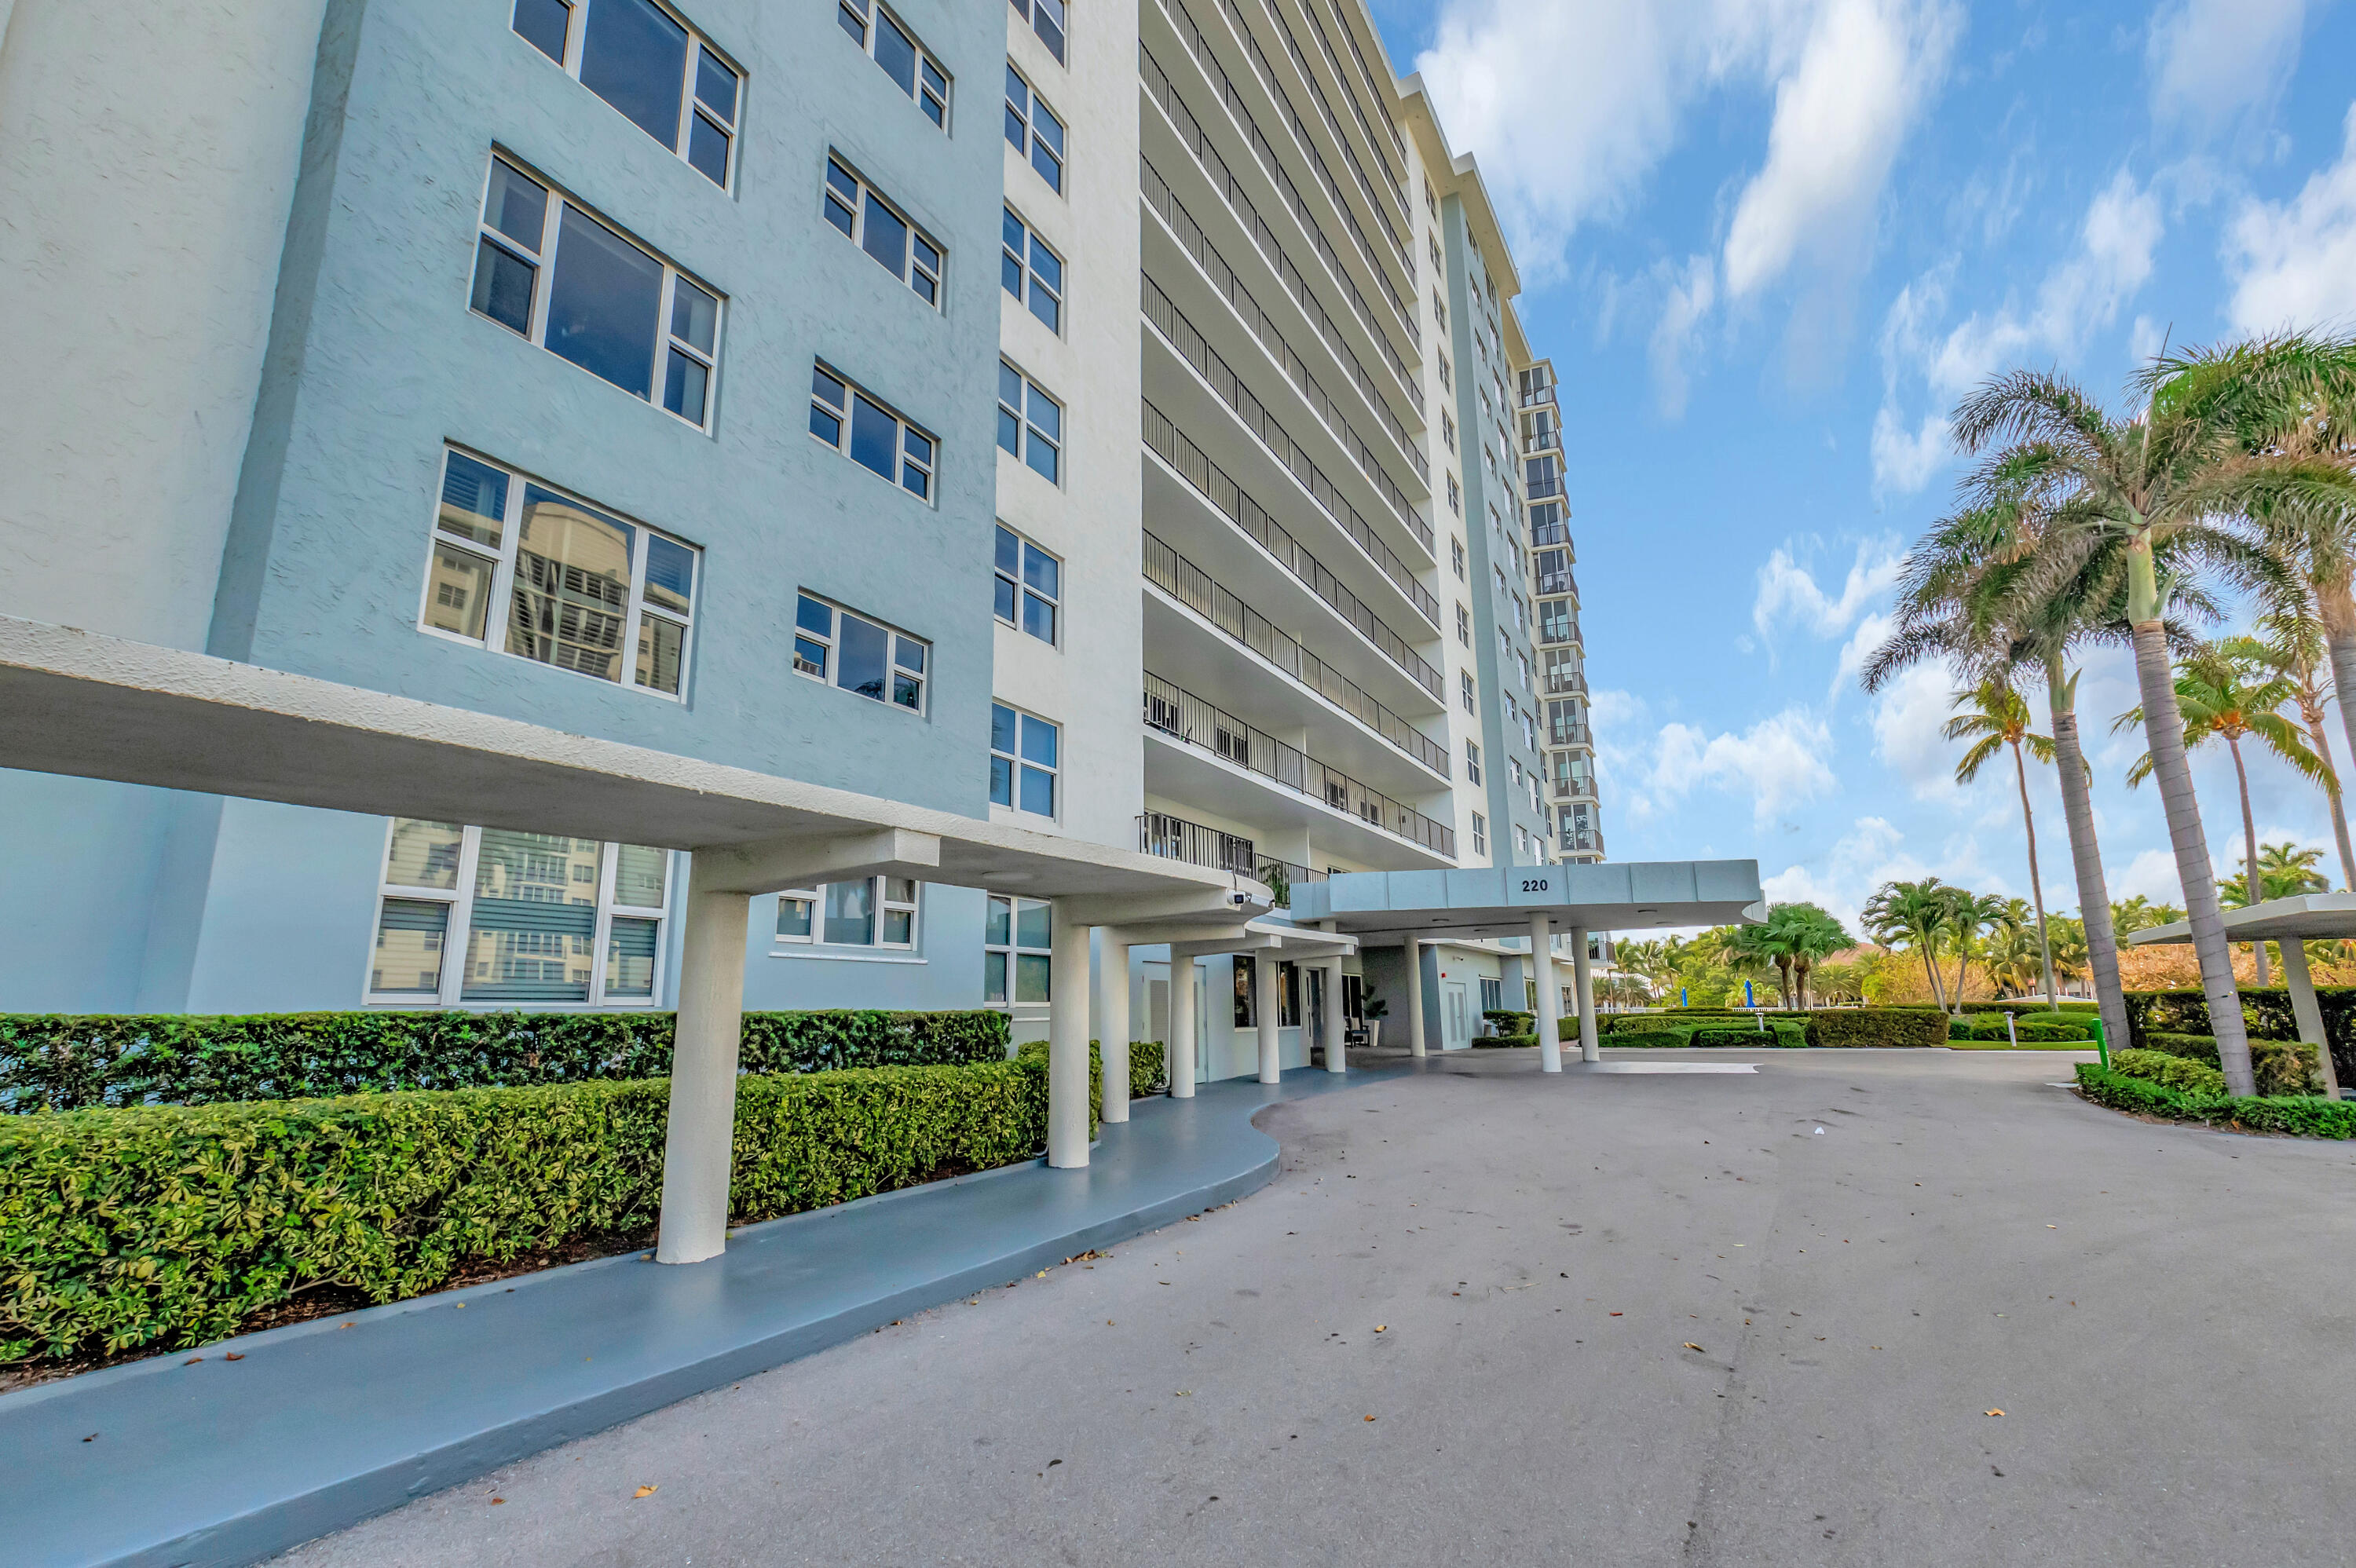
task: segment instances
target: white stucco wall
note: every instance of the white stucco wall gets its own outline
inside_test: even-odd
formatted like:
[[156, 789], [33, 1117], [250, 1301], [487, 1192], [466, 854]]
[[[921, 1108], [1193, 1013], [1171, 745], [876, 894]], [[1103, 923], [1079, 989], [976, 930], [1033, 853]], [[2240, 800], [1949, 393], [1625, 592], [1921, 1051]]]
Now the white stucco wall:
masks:
[[301, 145], [325, 0], [173, 0], [97, 9], [73, 0], [0, 0], [0, 551], [9, 562], [0, 610], [192, 648], [205, 644], [225, 535], [249, 431]]

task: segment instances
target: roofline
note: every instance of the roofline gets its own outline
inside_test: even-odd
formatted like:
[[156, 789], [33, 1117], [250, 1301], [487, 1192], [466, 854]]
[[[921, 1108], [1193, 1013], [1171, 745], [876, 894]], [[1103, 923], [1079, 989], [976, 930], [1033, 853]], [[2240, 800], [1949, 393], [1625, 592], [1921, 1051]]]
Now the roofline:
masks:
[[1414, 132], [1425, 154], [1427, 165], [1446, 171], [1446, 184], [1436, 183], [1442, 196], [1455, 194], [1465, 206], [1468, 220], [1502, 300], [1509, 303], [1522, 292], [1520, 274], [1473, 155], [1453, 155], [1419, 72], [1400, 79], [1401, 113]]

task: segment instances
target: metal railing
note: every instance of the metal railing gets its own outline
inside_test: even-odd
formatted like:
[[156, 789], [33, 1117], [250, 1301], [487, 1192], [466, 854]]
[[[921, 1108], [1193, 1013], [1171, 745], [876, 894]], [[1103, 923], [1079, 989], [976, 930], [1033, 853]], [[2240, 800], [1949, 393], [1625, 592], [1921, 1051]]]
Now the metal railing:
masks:
[[1575, 774], [1569, 778], [1553, 779], [1553, 795], [1556, 799], [1597, 798], [1598, 794], [1593, 774]]
[[[1141, 309], [1159, 335], [1198, 371], [1246, 427], [1267, 445], [1273, 455], [1395, 581], [1415, 581], [1411, 570], [1380, 539], [1307, 453], [1284, 430], [1265, 405], [1174, 304], [1149, 274], [1141, 273]], [[1394, 508], [1397, 520], [1430, 552], [1436, 549], [1432, 528], [1408, 504], [1404, 494], [1373, 459], [1369, 449], [1362, 461], [1376, 487]]]
[[1367, 786], [1148, 671], [1143, 677], [1144, 722], [1155, 730], [1202, 749], [1376, 827], [1453, 859], [1454, 830]]
[[1315, 655], [1149, 530], [1143, 530], [1143, 575], [1207, 622], [1443, 777], [1450, 773], [1450, 755], [1445, 750]]
[[1568, 594], [1577, 598], [1578, 591], [1575, 575], [1567, 566], [1559, 569], [1535, 571], [1536, 592], [1543, 596], [1551, 596]]
[[1600, 831], [1593, 829], [1580, 829], [1565, 827], [1559, 830], [1561, 848], [1568, 852], [1602, 854], [1604, 850], [1603, 837]]
[[1258, 879], [1259, 863], [1252, 839], [1211, 828], [1169, 814], [1148, 812], [1137, 816], [1139, 848], [1142, 852], [1204, 868], [1227, 871]]
[[1572, 543], [1568, 518], [1557, 516], [1548, 520], [1540, 522], [1534, 517], [1529, 529], [1533, 545], [1540, 547], [1556, 546], [1569, 548]]
[[1300, 883], [1326, 880], [1327, 873], [1278, 859], [1269, 858], [1260, 860], [1256, 870], [1257, 879], [1269, 887], [1272, 892], [1280, 885], [1278, 873], [1281, 872], [1281, 884], [1286, 891], [1276, 898], [1277, 907], [1290, 908], [1290, 888]]
[[1593, 740], [1591, 727], [1584, 721], [1577, 720], [1554, 721], [1550, 720], [1547, 731], [1547, 743], [1550, 746], [1592, 746]]
[[[1276, 560], [1370, 640], [1438, 700], [1446, 701], [1441, 675], [1321, 563], [1151, 402], [1141, 402], [1141, 432], [1144, 443], [1219, 511], [1274, 556]], [[1433, 599], [1428, 607], [1418, 604], [1438, 627], [1438, 603]]]
[[[1375, 461], [1370, 444], [1358, 436], [1343, 410], [1317, 382], [1287, 341], [1151, 163], [1141, 157], [1141, 184], [1143, 196], [1219, 292], [1229, 300], [1250, 330], [1363, 467]], [[1320, 305], [1305, 293], [1296, 297], [1337, 359], [1350, 372], [1359, 390], [1419, 476], [1429, 484], [1429, 464], [1355, 356], [1340, 340]], [[1368, 471], [1378, 485], [1389, 485], [1388, 477], [1376, 467]]]

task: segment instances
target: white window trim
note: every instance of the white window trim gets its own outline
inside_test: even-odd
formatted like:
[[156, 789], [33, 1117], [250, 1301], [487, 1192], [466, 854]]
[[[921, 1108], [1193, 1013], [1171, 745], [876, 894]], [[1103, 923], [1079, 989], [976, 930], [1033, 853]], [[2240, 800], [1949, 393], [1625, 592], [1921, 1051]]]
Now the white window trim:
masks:
[[[719, 397], [717, 362], [725, 334], [730, 302], [727, 295], [684, 271], [628, 230], [577, 199], [523, 161], [496, 146], [487, 163], [480, 197], [475, 255], [468, 272], [469, 313], [513, 334], [514, 329], [472, 306], [476, 271], [481, 266], [480, 244], [487, 240], [530, 264], [535, 270], [529, 330], [517, 336], [553, 355], [545, 339], [562, 215], [570, 208], [659, 265], [663, 275], [648, 395], [639, 400], [656, 411], [709, 436], [712, 430]], [[547, 193], [538, 251], [526, 251], [519, 240], [495, 228], [486, 208], [493, 173], [501, 163]], [[668, 408], [665, 401], [669, 352], [675, 347], [702, 365], [707, 374], [701, 421], [693, 421]], [[683, 283], [710, 296], [715, 304], [712, 347], [708, 352], [671, 334], [678, 289]], [[563, 361], [599, 383], [635, 399], [638, 395], [570, 360]]]
[[[822, 214], [839, 235], [843, 231], [826, 208], [841, 200], [830, 176], [839, 169], [862, 197], [851, 214], [852, 229], [845, 238], [872, 261], [877, 260], [865, 245], [869, 201], [880, 205], [909, 231], [910, 240], [897, 280], [937, 313], [945, 310], [947, 249], [934, 235], [863, 175], [837, 150], [830, 149], [821, 193]], [[923, 265], [916, 240], [932, 249], [937, 263], [929, 269]], [[929, 301], [914, 282], [920, 276], [932, 283], [933, 293]]]
[[[679, 122], [669, 149], [682, 163], [687, 163], [691, 132], [698, 112], [697, 85], [702, 49], [708, 51], [736, 76], [737, 88], [734, 119], [723, 124], [715, 112], [703, 114], [729, 136], [728, 167], [718, 189], [734, 195], [741, 146], [747, 74], [735, 59], [665, 0], [653, 2], [689, 35]], [[581, 81], [581, 66], [585, 45], [585, 0], [565, 0], [568, 11], [566, 42], [560, 68], [577, 83]], [[591, 94], [619, 115], [623, 112], [591, 87]], [[526, 39], [535, 55], [547, 59], [544, 52]], [[645, 129], [625, 113], [622, 118], [641, 131]], [[513, 0], [509, 0], [511, 31], [513, 27]], [[709, 178], [697, 169], [700, 177]]]
[[[1065, 770], [1062, 760], [1067, 739], [1067, 727], [1063, 723], [1000, 699], [992, 699], [992, 708], [1005, 708], [1016, 716], [1014, 748], [1011, 752], [998, 751], [992, 739], [987, 748], [987, 756], [993, 761], [1004, 757], [1012, 764], [1009, 803], [989, 802], [990, 809], [1047, 821], [1061, 822], [1066, 799]], [[1056, 760], [1053, 765], [1040, 764], [1023, 755], [1021, 724], [1025, 717], [1047, 725], [1055, 732]], [[1039, 814], [1023, 805], [1023, 773], [1027, 768], [1048, 773], [1055, 796], [1055, 811], [1050, 814]]]
[[[1064, 430], [1069, 414], [1069, 404], [1049, 392], [1012, 360], [1001, 356], [1000, 367], [1019, 378], [1025, 398], [1022, 409], [1010, 408], [1001, 392], [995, 395], [995, 408], [1001, 412], [1014, 415], [1018, 427], [1020, 451], [1007, 453], [1043, 481], [1062, 489], [1066, 483], [1068, 469], [1068, 432]], [[1052, 438], [1044, 433], [1032, 417], [1032, 409], [1036, 400], [1044, 400], [1056, 411], [1058, 433]], [[1033, 442], [1046, 446], [1055, 455], [1055, 473], [1052, 477], [1040, 472], [1031, 456]], [[1001, 438], [996, 443], [1001, 453], [1008, 451]]]
[[[875, 939], [872, 944], [830, 944], [822, 938], [826, 883], [782, 891], [777, 896], [780, 914], [785, 901], [805, 901], [811, 905], [809, 935], [794, 936], [776, 931], [775, 916], [772, 921], [772, 956], [804, 956], [849, 961], [924, 963], [925, 883], [916, 883], [914, 899], [905, 901], [888, 898], [888, 883], [894, 879], [881, 875], [855, 880], [869, 883], [873, 899]], [[894, 910], [910, 913], [910, 941], [896, 944], [884, 939], [886, 914]]]
[[[927, 112], [924, 116], [946, 135], [951, 133], [954, 105], [954, 77], [906, 21], [879, 0], [838, 0], [840, 12], [856, 15], [862, 23], [863, 37], [857, 44], [871, 60], [883, 67], [874, 51], [880, 30], [875, 22], [877, 13], [888, 17], [916, 50], [917, 62], [910, 97], [924, 114], [926, 96], [938, 98], [942, 112], [937, 122]], [[935, 93], [924, 73], [928, 63], [942, 79], [942, 88]]]
[[[435, 475], [417, 629], [429, 636], [490, 652], [525, 665], [676, 703], [687, 702], [704, 583], [704, 551], [679, 537], [470, 449], [445, 443]], [[625, 523], [635, 531], [631, 577], [620, 650], [625, 678], [612, 682], [512, 652], [507, 646], [526, 486], [536, 485]], [[452, 452], [505, 473], [509, 481], [500, 543], [497, 549], [444, 533], [440, 527], [443, 483]], [[434, 594], [434, 557], [444, 549], [494, 561], [484, 636], [478, 639], [427, 623]], [[690, 551], [694, 560], [689, 614], [684, 617], [645, 601], [646, 566], [650, 539], [658, 535]], [[635, 660], [644, 622], [648, 616], [682, 628], [680, 691], [673, 693], [637, 683]]]
[[[1043, 1020], [1051, 1005], [1055, 984], [1053, 968], [1052, 901], [1013, 894], [985, 892], [983, 952], [986, 956], [994, 953], [1006, 956], [1007, 983], [1005, 998], [996, 1001], [989, 1000], [985, 971], [983, 1007], [1018, 1016], [1028, 1013]], [[1023, 956], [1038, 956], [1049, 960], [1049, 1002], [1027, 1002], [1017, 999], [1019, 959]], [[1021, 918], [1025, 904], [1050, 910], [1051, 940], [1048, 947], [1027, 946], [1020, 942]], [[1009, 903], [1009, 941], [1001, 944], [988, 940], [989, 902], [1001, 898]]]
[[[1070, 122], [1051, 105], [1045, 105], [1034, 83], [1010, 59], [1007, 63], [1008, 72], [1023, 84], [1026, 96], [1026, 104], [1017, 108], [1009, 97], [1005, 101], [1023, 127], [1024, 143], [1016, 153], [1047, 189], [1060, 198], [1066, 198], [1069, 181], [1068, 159], [1071, 133]], [[1052, 185], [1037, 168], [1036, 156], [1042, 144], [1033, 113], [1033, 107], [1042, 108], [1057, 123], [1064, 144], [1063, 151], [1046, 148], [1047, 156], [1055, 165], [1058, 176]]]
[[[930, 431], [824, 360], [813, 363], [812, 408], [825, 408], [840, 421], [840, 433], [830, 448], [862, 470], [926, 507], [937, 507], [941, 443]], [[853, 412], [862, 395], [895, 421], [898, 431], [894, 454], [900, 471], [890, 476], [879, 475], [853, 456], [851, 451]], [[814, 384], [819, 372], [846, 387], [844, 404], [838, 410], [822, 401]], [[922, 495], [908, 487], [905, 476], [911, 466], [924, 475], [926, 487]], [[908, 443], [911, 435], [930, 444], [931, 457], [922, 459], [912, 455]], [[817, 431], [809, 429], [809, 439], [823, 446], [830, 444]]]
[[[788, 647], [789, 669], [798, 678], [807, 680], [915, 718], [926, 716], [934, 677], [934, 644], [863, 611], [855, 610], [806, 589], [797, 589], [797, 615], [790, 630], [793, 637], [820, 643], [827, 651], [827, 669], [821, 674], [800, 669], [798, 655]], [[875, 699], [840, 685], [841, 616], [847, 614], [886, 632], [886, 679], [906, 676], [917, 681], [919, 700], [915, 709], [893, 700], [889, 694]], [[806, 598], [827, 607], [833, 613], [829, 631], [822, 635], [801, 626], [798, 617], [799, 600]], [[897, 643], [903, 639], [924, 649], [924, 669], [910, 672], [897, 662]]]
[[[480, 1011], [516, 1010], [514, 1002], [465, 1002], [463, 994], [483, 827], [465, 825], [453, 889], [418, 888], [394, 883], [384, 878], [398, 819], [388, 818], [379, 860], [378, 918], [371, 925], [369, 950], [364, 961], [361, 986], [364, 1005], [370, 1008], [437, 1008]], [[535, 1003], [533, 1010], [573, 1011], [651, 1010], [662, 1007], [672, 930], [672, 908], [684, 870], [677, 852], [666, 851], [665, 902], [659, 907], [617, 904], [615, 894], [619, 844], [601, 842], [596, 921], [593, 932], [589, 994], [586, 1001]], [[387, 900], [443, 903], [449, 912], [444, 933], [440, 987], [431, 998], [422, 992], [377, 992], [370, 987], [384, 905]], [[657, 922], [651, 994], [607, 999], [605, 990], [612, 921], [616, 917]]]
[[[993, 525], [993, 618], [997, 624], [1005, 625], [1060, 651], [1063, 645], [1064, 607], [1061, 587], [1066, 564], [1064, 559], [1036, 543], [1020, 530], [1000, 520]], [[1055, 562], [1058, 592], [1052, 595], [1042, 593], [1031, 586], [1021, 566], [1025, 552], [1035, 552]], [[1040, 638], [1021, 623], [1026, 595], [1040, 599], [1050, 607], [1056, 634], [1053, 638]], [[1019, 557], [1016, 573], [1012, 579], [995, 564], [996, 530], [1002, 530], [1016, 539]], [[996, 583], [1008, 581], [1012, 588], [1015, 619], [997, 614], [995, 607]]]
[[[1024, 254], [1014, 258], [1024, 280], [1026, 293], [1016, 299], [1034, 320], [1058, 337], [1064, 336], [1067, 312], [1068, 261], [1043, 240], [1035, 228], [1009, 202], [1003, 208], [1004, 219], [1011, 219], [1025, 237]], [[1033, 254], [1044, 251], [1066, 276], [1066, 287], [1049, 285], [1033, 266]], [[1056, 321], [1052, 326], [1040, 315], [1033, 296], [1043, 293], [1055, 304]], [[1005, 244], [1001, 230], [1001, 257], [1011, 255], [1012, 249]], [[1004, 290], [1004, 276], [1001, 269], [1001, 292], [1012, 292]]]

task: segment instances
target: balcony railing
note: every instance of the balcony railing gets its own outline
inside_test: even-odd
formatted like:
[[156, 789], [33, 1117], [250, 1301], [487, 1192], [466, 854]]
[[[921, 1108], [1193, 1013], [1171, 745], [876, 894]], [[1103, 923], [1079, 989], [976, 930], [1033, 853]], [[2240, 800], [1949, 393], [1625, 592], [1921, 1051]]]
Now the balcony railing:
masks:
[[1544, 386], [1534, 388], [1522, 393], [1518, 400], [1519, 406], [1525, 408], [1557, 404], [1557, 392], [1555, 383], [1549, 382]]
[[1258, 878], [1259, 862], [1251, 839], [1208, 827], [1169, 814], [1145, 812], [1137, 818], [1140, 851], [1196, 866]]
[[[1202, 450], [1151, 403], [1141, 404], [1141, 426], [1144, 443], [1220, 512], [1253, 539], [1345, 620], [1356, 627], [1436, 699], [1446, 702], [1440, 674], [1290, 536], [1258, 503], [1234, 483]], [[1426, 612], [1438, 625], [1438, 605], [1434, 599]], [[1412, 584], [1426, 601], [1432, 597], [1418, 583]]]
[[1453, 859], [1454, 830], [1432, 820], [1149, 672], [1144, 677], [1144, 721], [1154, 730], [1202, 749], [1365, 823]]
[[1290, 889], [1296, 884], [1325, 880], [1328, 874], [1278, 859], [1261, 859], [1257, 869], [1257, 879], [1269, 887], [1272, 892], [1280, 886], [1286, 891], [1275, 900], [1278, 907], [1290, 908]]
[[1568, 594], [1576, 598], [1578, 592], [1574, 572], [1567, 568], [1558, 570], [1536, 571], [1535, 575], [1537, 594], [1547, 596]]
[[[1148, 274], [1141, 274], [1142, 311], [1147, 320], [1195, 370], [1323, 507], [1397, 581], [1414, 581], [1413, 573], [1373, 530], [1303, 449], [1299, 446], [1258, 398]], [[1435, 549], [1433, 531], [1368, 452], [1358, 458], [1368, 477], [1393, 508], [1398, 521], [1418, 539], [1428, 553]]]
[[1589, 685], [1582, 669], [1567, 672], [1558, 670], [1546, 674], [1542, 681], [1544, 696], [1586, 695], [1589, 691]]
[[1570, 547], [1572, 543], [1568, 519], [1558, 516], [1552, 516], [1548, 521], [1533, 521], [1529, 531], [1533, 545], [1539, 547]]
[[1598, 797], [1593, 775], [1589, 774], [1553, 779], [1553, 797], [1558, 799], [1594, 799]]
[[1547, 744], [1555, 747], [1593, 745], [1592, 730], [1587, 722], [1577, 720], [1549, 721], [1547, 731]]
[[1605, 852], [1602, 835], [1597, 830], [1563, 827], [1559, 834], [1561, 848], [1567, 853], [1590, 853], [1600, 856]]
[[1143, 530], [1143, 570], [1145, 577], [1218, 629], [1258, 654], [1301, 684], [1322, 696], [1442, 777], [1450, 773], [1449, 752], [1274, 624], [1149, 530]]

